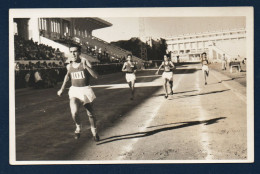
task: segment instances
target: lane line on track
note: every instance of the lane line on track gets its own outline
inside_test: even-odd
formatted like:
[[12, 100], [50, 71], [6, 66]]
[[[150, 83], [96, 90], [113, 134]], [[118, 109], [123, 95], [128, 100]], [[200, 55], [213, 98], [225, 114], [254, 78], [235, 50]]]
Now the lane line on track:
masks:
[[[167, 100], [162, 97], [161, 96], [160, 101], [161, 101], [159, 105], [157, 105], [153, 111], [153, 113], [150, 117], [145, 123], [143, 127], [139, 128], [140, 133], [141, 132], [144, 131], [149, 127], [151, 123], [154, 119], [158, 113], [158, 112], [161, 107]], [[139, 138], [135, 138], [135, 139], [130, 140], [129, 144], [126, 146], [124, 146], [121, 152], [119, 157], [115, 160], [124, 160], [126, 154], [130, 153], [133, 149], [134, 145], [138, 142]], [[177, 81], [178, 82], [174, 82], [173, 90], [176, 90], [178, 88], [179, 84], [182, 79], [184, 75], [189, 69], [185, 69], [187, 70], [182, 74], [179, 77]], [[151, 98], [147, 100], [143, 105], [147, 105], [148, 103], [153, 102], [154, 99], [155, 101], [155, 98]], [[158, 102], [158, 97], [157, 100], [156, 98], [157, 102]], [[162, 79], [161, 77], [160, 79]], [[142, 108], [141, 106], [140, 108]], [[142, 112], [141, 110], [140, 112]]]
[[[207, 157], [206, 155], [205, 160], [212, 160], [213, 158], [211, 149], [209, 147], [209, 136], [206, 132], [207, 128], [204, 124], [200, 125], [201, 129], [200, 138], [201, 136], [201, 143], [203, 150], [207, 153]], [[207, 112], [202, 108], [201, 101], [201, 96], [198, 96], [196, 99], [197, 105], [198, 107], [199, 117], [201, 121], [209, 119], [207, 117]], [[201, 84], [201, 79], [199, 77], [201, 72], [199, 70], [196, 75], [196, 81], [195, 88], [199, 91], [201, 91], [200, 85], [198, 84]]]
[[245, 98], [248, 98], [244, 95], [236, 91], [238, 90], [235, 89], [230, 85], [224, 81], [223, 81], [214, 73], [211, 74], [220, 82], [221, 80], [221, 82], [226, 88], [231, 89], [232, 92], [241, 100], [246, 104], [247, 103], [247, 99]]

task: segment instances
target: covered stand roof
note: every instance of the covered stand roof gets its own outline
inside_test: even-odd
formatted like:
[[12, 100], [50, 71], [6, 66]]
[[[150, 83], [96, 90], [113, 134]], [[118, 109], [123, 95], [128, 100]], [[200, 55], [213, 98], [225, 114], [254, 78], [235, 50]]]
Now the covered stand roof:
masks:
[[63, 19], [71, 22], [75, 24], [74, 25], [80, 28], [88, 28], [86, 29], [92, 30], [104, 28], [112, 26], [112, 24], [106, 21], [96, 17], [94, 18], [61, 18]]

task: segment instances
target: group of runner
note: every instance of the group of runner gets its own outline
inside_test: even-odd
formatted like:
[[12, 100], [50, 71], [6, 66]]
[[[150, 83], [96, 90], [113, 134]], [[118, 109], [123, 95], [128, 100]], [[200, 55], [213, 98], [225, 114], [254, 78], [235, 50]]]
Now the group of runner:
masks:
[[[89, 83], [90, 77], [98, 78], [97, 73], [92, 69], [92, 65], [90, 63], [87, 59], [80, 58], [81, 51], [80, 47], [70, 47], [70, 51], [73, 56], [70, 60], [70, 62], [67, 66], [67, 72], [60, 90], [57, 93], [58, 96], [61, 96], [69, 79], [71, 79], [71, 86], [69, 90], [70, 107], [71, 111], [72, 118], [76, 126], [74, 134], [75, 139], [80, 138], [81, 129], [82, 129], [81, 123], [79, 115], [79, 109], [81, 103], [83, 105], [89, 118], [91, 129], [92, 134], [95, 141], [100, 141], [96, 125], [96, 119], [94, 111], [92, 105], [92, 103], [96, 97]], [[163, 81], [163, 85], [165, 93], [165, 98], [168, 99], [168, 83], [170, 87], [170, 95], [173, 95], [173, 71], [175, 67], [173, 63], [166, 54], [164, 56], [164, 60], [157, 70], [155, 74], [157, 75], [162, 67], [165, 69], [162, 75]], [[134, 100], [135, 86], [136, 76], [135, 74], [137, 69], [135, 65], [132, 60], [132, 55], [128, 55], [125, 63], [123, 64], [122, 71], [126, 73], [125, 77], [131, 91], [131, 100]], [[208, 61], [205, 52], [202, 55], [201, 63], [205, 81], [205, 85], [207, 85], [207, 78], [209, 74]]]

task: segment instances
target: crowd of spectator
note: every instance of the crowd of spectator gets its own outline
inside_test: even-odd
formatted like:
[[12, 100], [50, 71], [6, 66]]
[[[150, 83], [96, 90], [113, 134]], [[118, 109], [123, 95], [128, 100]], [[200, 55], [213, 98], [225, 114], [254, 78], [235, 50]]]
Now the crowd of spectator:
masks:
[[27, 63], [23, 63], [17, 62], [15, 64], [15, 69], [16, 71], [23, 70], [29, 70], [42, 69], [46, 69], [59, 68], [64, 67], [64, 65], [62, 61], [57, 62], [59, 63], [54, 62], [38, 61], [34, 63], [30, 61], [29, 61], [27, 65]]
[[31, 87], [40, 88], [53, 87], [57, 82], [61, 81], [64, 76], [64, 72], [66, 71], [64, 64], [65, 58], [63, 53], [59, 50], [43, 44], [39, 44], [31, 39], [32, 40], [26, 40], [22, 38], [17, 35], [14, 36], [15, 56], [15, 88]]
[[37, 88], [46, 88], [53, 87], [58, 84], [57, 83], [62, 81], [66, 73], [66, 69], [64, 68], [53, 68], [49, 69], [37, 69], [31, 70], [33, 69], [27, 70], [23, 70], [15, 71], [15, 87], [16, 89], [20, 88], [31, 87], [39, 89]]
[[[55, 49], [49, 46], [35, 42], [32, 40], [25, 40], [15, 35], [15, 88], [33, 87], [34, 88], [43, 88], [54, 87], [57, 83], [62, 81], [64, 77], [66, 72], [65, 64], [65, 58], [63, 53], [58, 50], [60, 49]], [[92, 64], [94, 68], [99, 74], [106, 74], [121, 71], [122, 64], [125, 60], [124, 56], [119, 57], [115, 54], [111, 54], [106, 48], [98, 48], [97, 46], [88, 44], [88, 42], [84, 43], [78, 43], [74, 41], [70, 38], [64, 39], [56, 40], [56, 41], [70, 46], [74, 44], [80, 45], [82, 48], [82, 52], [91, 56], [98, 59], [100, 61]]]
[[120, 57], [116, 55], [114, 55], [108, 52], [106, 47], [102, 49], [101, 46], [99, 49], [97, 46], [93, 46], [91, 45], [87, 42], [83, 45], [83, 49], [85, 53], [89, 55], [98, 59], [100, 63], [120, 63], [125, 61], [125, 56], [122, 56]]
[[56, 49], [51, 47], [44, 44], [39, 44], [31, 39], [32, 40], [25, 40], [17, 35], [16, 34], [14, 38], [15, 40], [15, 60], [64, 60], [64, 55], [58, 48]]

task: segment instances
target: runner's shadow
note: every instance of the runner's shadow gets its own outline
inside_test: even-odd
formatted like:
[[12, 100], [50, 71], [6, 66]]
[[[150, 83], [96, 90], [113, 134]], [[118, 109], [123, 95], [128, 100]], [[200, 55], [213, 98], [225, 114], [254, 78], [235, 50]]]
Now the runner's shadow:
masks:
[[[178, 92], [174, 92], [173, 95], [178, 94], [186, 93], [198, 91], [199, 90], [191, 90], [189, 91], [184, 91]], [[152, 95], [155, 96], [164, 96], [166, 94], [154, 94], [156, 95]]]
[[236, 79], [244, 78], [246, 77], [238, 77], [234, 78], [231, 78], [219, 81], [215, 83], [211, 83], [207, 85], [211, 85], [221, 83], [227, 81], [232, 81]]
[[[103, 142], [98, 143], [97, 145], [99, 145], [113, 142], [123, 140], [131, 139], [136, 138], [140, 138], [150, 136], [161, 132], [168, 131], [176, 129], [178, 129], [193, 126], [199, 125], [201, 124], [208, 125], [217, 123], [219, 120], [227, 118], [225, 117], [219, 117], [213, 119], [201, 121], [192, 121], [188, 122], [170, 123], [173, 124], [182, 124], [176, 126], [168, 127], [157, 129], [151, 131], [139, 132], [128, 134], [120, 135], [116, 136], [112, 136], [107, 138], [102, 139]], [[160, 125], [158, 126], [162, 126], [164, 125]], [[166, 125], [168, 125], [167, 123]], [[156, 127], [155, 125], [154, 127]]]
[[229, 89], [224, 90], [214, 91], [203, 93], [189, 95], [185, 95], [174, 98], [175, 99], [184, 98], [196, 96], [203, 95], [213, 94], [220, 93], [231, 90]]
[[184, 69], [176, 69], [172, 72], [175, 74], [189, 74], [194, 73], [199, 69], [193, 68], [188, 69], [182, 68]]

